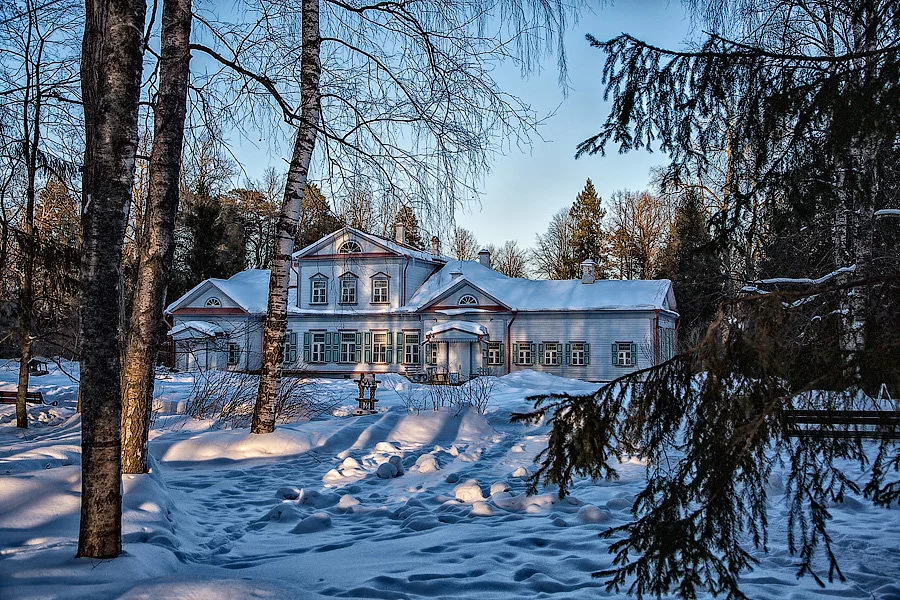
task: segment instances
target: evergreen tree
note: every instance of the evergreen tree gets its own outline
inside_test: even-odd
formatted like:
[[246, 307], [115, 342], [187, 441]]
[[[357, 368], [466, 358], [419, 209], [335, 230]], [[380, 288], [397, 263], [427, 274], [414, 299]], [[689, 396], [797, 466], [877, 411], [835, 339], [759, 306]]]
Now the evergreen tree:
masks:
[[578, 194], [569, 214], [573, 222], [571, 241], [574, 262], [578, 264], [589, 259], [594, 260], [596, 264], [595, 273], [598, 278], [607, 278], [609, 270], [608, 250], [609, 236], [604, 227], [604, 219], [606, 212], [591, 180], [587, 179], [584, 189]]
[[405, 236], [406, 244], [423, 251], [425, 246], [421, 236], [418, 219], [412, 208], [407, 205], [403, 205], [397, 213], [394, 220], [394, 226], [402, 223], [405, 227]]
[[703, 331], [715, 317], [718, 304], [724, 293], [723, 267], [716, 251], [707, 227], [706, 214], [699, 194], [691, 190], [682, 197], [676, 212], [673, 230], [659, 260], [659, 268], [655, 276], [672, 280], [680, 317], [681, 340], [696, 341], [698, 333]]
[[342, 224], [339, 218], [334, 214], [328, 201], [316, 184], [308, 184], [305, 190], [301, 206], [301, 213], [295, 246], [298, 250], [341, 228]]

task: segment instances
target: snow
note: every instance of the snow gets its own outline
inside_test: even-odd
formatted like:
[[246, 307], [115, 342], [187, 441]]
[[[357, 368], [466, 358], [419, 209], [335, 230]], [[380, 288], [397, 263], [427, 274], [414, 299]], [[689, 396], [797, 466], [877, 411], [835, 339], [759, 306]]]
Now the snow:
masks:
[[[529, 409], [528, 396], [545, 392], [588, 393], [598, 385], [529, 371], [496, 378], [487, 412], [445, 410], [407, 413], [400, 397], [389, 389], [417, 391], [420, 386], [394, 375], [380, 383], [380, 413], [360, 417], [334, 416], [281, 426], [271, 435], [252, 435], [246, 430], [222, 430], [213, 421], [197, 421], [178, 414], [156, 414], [151, 437], [151, 474], [124, 477], [124, 556], [102, 562], [75, 558], [80, 498], [80, 419], [74, 412], [78, 384], [53, 365], [49, 375], [32, 379], [33, 388], [60, 402], [58, 407], [29, 405], [30, 430], [16, 431], [13, 406], [0, 406], [0, 598], [173, 598], [389, 598], [406, 599], [627, 598], [625, 592], [604, 594], [602, 580], [591, 578], [591, 572], [610, 567], [609, 540], [598, 539], [598, 532], [625, 523], [644, 481], [646, 466], [626, 459], [615, 482], [577, 480], [568, 499], [560, 501], [551, 487], [528, 497], [525, 478], [535, 469], [534, 458], [547, 444], [548, 425], [510, 424], [510, 413]], [[819, 589], [810, 578], [795, 578], [797, 558], [788, 553], [785, 531], [789, 507], [783, 498], [786, 466], [776, 467], [771, 482], [769, 552], [752, 551], [761, 564], [741, 581], [751, 599], [817, 598], [824, 595], [884, 600], [900, 598], [900, 511], [874, 508], [869, 501], [851, 495], [828, 508], [834, 517], [829, 526], [847, 581]], [[156, 407], [182, 405], [192, 383], [190, 374], [159, 374]], [[346, 380], [320, 380], [318, 388], [338, 401], [355, 396], [355, 384]], [[10, 390], [16, 377], [15, 363], [0, 364], [0, 385]], [[858, 481], [861, 475], [848, 465], [846, 474]], [[63, 365], [77, 379], [78, 365]]]
[[488, 333], [486, 326], [480, 324], [464, 321], [453, 320], [435, 325], [425, 333], [425, 337], [428, 338], [449, 331], [459, 331], [479, 336], [486, 336]]
[[[510, 309], [518, 311], [597, 310], [637, 309], [644, 310], [675, 310], [675, 303], [670, 280], [597, 280], [591, 284], [585, 284], [578, 280], [533, 280], [507, 277], [475, 261], [449, 261], [440, 271], [430, 277], [414, 294], [404, 309], [413, 311], [420, 310], [441, 297], [455, 287], [468, 283]], [[462, 275], [453, 276], [456, 271]]]
[[881, 209], [874, 212], [874, 217], [889, 216], [900, 216], [900, 209]]
[[[757, 284], [767, 285], [788, 284], [811, 285], [819, 285], [828, 281], [841, 274], [856, 272], [857, 266], [852, 264], [851, 266], [839, 268], [821, 277], [813, 279], [811, 278], [786, 278], [782, 277], [759, 280]], [[753, 291], [755, 288], [749, 287], [742, 291]]]
[[173, 337], [185, 332], [192, 331], [199, 333], [201, 337], [214, 337], [225, 333], [222, 328], [214, 324], [208, 322], [192, 320], [183, 322], [172, 328], [167, 334]]

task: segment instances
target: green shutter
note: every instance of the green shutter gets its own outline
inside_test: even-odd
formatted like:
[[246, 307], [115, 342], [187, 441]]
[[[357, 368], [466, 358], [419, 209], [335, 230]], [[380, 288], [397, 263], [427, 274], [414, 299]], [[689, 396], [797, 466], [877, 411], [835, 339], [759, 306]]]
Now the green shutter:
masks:
[[324, 361], [331, 364], [333, 356], [332, 348], [333, 342], [332, 332], [325, 332], [325, 344]]
[[397, 332], [396, 337], [396, 346], [397, 358], [396, 362], [399, 364], [405, 364], [405, 337], [403, 332]]
[[393, 363], [393, 334], [389, 331], [386, 336], [386, 363], [389, 364]]
[[571, 343], [566, 343], [565, 346], [565, 363], [563, 363], [570, 366], [572, 362], [571, 357], [572, 355], [571, 348], [572, 350]]
[[585, 342], [584, 347], [584, 360], [586, 365], [590, 365], [590, 344]]
[[637, 363], [637, 344], [632, 342], [631, 347], [631, 359], [630, 364], [634, 367]]
[[501, 343], [500, 346], [500, 363], [501, 365], [505, 364], [506, 360], [505, 348], [505, 344]]
[[489, 348], [489, 343], [484, 342], [482, 348], [482, 362], [483, 366], [488, 366]]
[[531, 352], [531, 363], [529, 363], [533, 365], [537, 363], [535, 361], [536, 357], [536, 351], [535, 353], [536, 348], [536, 344], [531, 342], [530, 346]]
[[372, 357], [372, 336], [370, 332], [364, 332], [364, 358], [363, 362], [367, 363], [367, 364], [371, 363]]
[[614, 366], [618, 366], [618, 352], [617, 343], [612, 343], [611, 345], [612, 359], [612, 365]]
[[545, 364], [544, 353], [545, 348], [545, 344], [544, 343], [540, 343], [539, 345], [538, 343], [538, 351], [536, 365], [539, 361], [540, 364]]
[[518, 343], [513, 343], [512, 348], [512, 365], [519, 365], [519, 347]]
[[305, 331], [303, 337], [303, 360], [308, 363], [311, 361], [311, 332]]

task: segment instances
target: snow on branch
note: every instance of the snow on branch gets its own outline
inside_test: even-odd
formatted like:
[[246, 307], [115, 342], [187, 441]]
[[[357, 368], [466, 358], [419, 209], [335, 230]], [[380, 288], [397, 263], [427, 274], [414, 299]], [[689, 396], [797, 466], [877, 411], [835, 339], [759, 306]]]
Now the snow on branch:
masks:
[[841, 274], [848, 273], [852, 273], [856, 271], [857, 267], [855, 264], [850, 266], [837, 269], [828, 274], [816, 279], [804, 278], [774, 278], [759, 280], [755, 283], [759, 285], [796, 284], [797, 285], [820, 285], [832, 279]]
[[891, 216], [900, 217], [900, 209], [881, 209], [874, 212], [874, 217], [876, 218], [886, 216]]

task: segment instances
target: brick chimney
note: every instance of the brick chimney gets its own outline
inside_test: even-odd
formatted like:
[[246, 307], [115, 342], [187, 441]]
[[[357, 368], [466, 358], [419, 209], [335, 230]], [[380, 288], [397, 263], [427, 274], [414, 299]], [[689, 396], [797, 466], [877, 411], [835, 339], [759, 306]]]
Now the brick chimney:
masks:
[[588, 259], [579, 264], [581, 268], [582, 274], [582, 284], [592, 284], [596, 281], [595, 272], [595, 263], [592, 259]]
[[491, 268], [491, 255], [490, 251], [483, 247], [478, 253], [478, 260], [481, 265], [488, 268]]
[[431, 239], [431, 243], [432, 249], [431, 253], [436, 256], [440, 254], [440, 242], [438, 236], [433, 236]]

